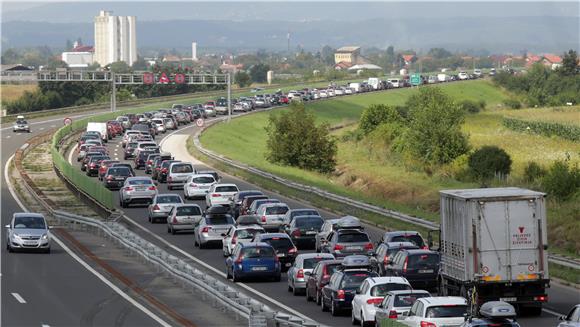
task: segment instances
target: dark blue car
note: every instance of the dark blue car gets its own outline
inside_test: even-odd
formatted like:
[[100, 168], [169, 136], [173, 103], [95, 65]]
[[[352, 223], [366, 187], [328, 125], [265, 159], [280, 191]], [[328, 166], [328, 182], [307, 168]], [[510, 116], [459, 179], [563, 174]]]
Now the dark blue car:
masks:
[[250, 278], [255, 277], [264, 278], [270, 278], [277, 282], [281, 280], [281, 265], [277, 255], [274, 249], [270, 244], [262, 242], [254, 243], [238, 243], [230, 255], [226, 260], [226, 267], [227, 279], [232, 278], [233, 282], [237, 282], [244, 278]]

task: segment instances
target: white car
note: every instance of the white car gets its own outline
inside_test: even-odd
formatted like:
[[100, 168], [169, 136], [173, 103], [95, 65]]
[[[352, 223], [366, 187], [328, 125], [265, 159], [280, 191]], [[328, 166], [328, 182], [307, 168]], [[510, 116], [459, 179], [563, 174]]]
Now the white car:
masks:
[[184, 197], [187, 199], [191, 199], [197, 197], [205, 197], [212, 185], [216, 183], [214, 176], [207, 174], [194, 174], [189, 176], [184, 185]]
[[411, 327], [440, 326], [450, 326], [448, 327], [460, 326], [465, 320], [464, 316], [467, 312], [468, 308], [467, 301], [464, 297], [448, 296], [443, 297], [431, 297], [418, 299], [413, 305], [406, 316], [401, 322], [406, 325]]
[[319, 93], [320, 98], [328, 98], [328, 94], [326, 90], [321, 90]]
[[261, 218], [262, 227], [266, 230], [271, 231], [278, 232], [284, 223], [285, 213], [290, 210], [287, 204], [283, 203], [266, 203], [259, 206], [256, 211], [255, 215]]
[[259, 225], [244, 225], [238, 226], [234, 225], [229, 228], [228, 232], [222, 235], [224, 238], [222, 242], [223, 244], [223, 251], [224, 257], [230, 256], [234, 248], [238, 243], [247, 243], [251, 242], [254, 237], [257, 233], [265, 233], [264, 229]]
[[344, 95], [345, 93], [344, 89], [340, 88], [337, 88], [335, 91], [335, 95], [338, 96]]
[[387, 292], [395, 290], [413, 290], [408, 280], [402, 277], [374, 277], [372, 278], [367, 278], [361, 285], [352, 302], [352, 314], [351, 318], [354, 323], [358, 322], [362, 325], [367, 325], [373, 323], [375, 320], [375, 313], [378, 305], [380, 305]]
[[345, 93], [347, 95], [353, 94], [354, 92], [355, 91], [351, 88], [345, 88], [344, 94]]
[[389, 291], [375, 312], [375, 325], [377, 325], [376, 323], [385, 319], [395, 319], [399, 320], [404, 318], [415, 301], [420, 298], [427, 297], [431, 297], [431, 295], [428, 291], [422, 290], [397, 290], [395, 291]]
[[458, 74], [458, 78], [461, 80], [465, 80], [469, 79], [469, 75], [465, 72], [461, 72]]
[[324, 253], [307, 253], [303, 254], [299, 254], [290, 268], [287, 273], [288, 277], [287, 279], [288, 291], [291, 291], [295, 296], [306, 290], [306, 283], [308, 278], [314, 269], [318, 262], [325, 260], [334, 260], [335, 258], [332, 254]]
[[229, 205], [231, 202], [230, 197], [233, 197], [239, 190], [236, 184], [215, 184], [211, 186], [206, 195], [206, 206], [209, 207], [216, 205]]
[[336, 96], [335, 91], [334, 89], [328, 89], [327, 91], [328, 97], [332, 97]]
[[558, 325], [558, 327], [580, 327], [580, 304], [576, 304], [569, 312], [567, 316], [562, 316], [558, 319], [561, 321]]

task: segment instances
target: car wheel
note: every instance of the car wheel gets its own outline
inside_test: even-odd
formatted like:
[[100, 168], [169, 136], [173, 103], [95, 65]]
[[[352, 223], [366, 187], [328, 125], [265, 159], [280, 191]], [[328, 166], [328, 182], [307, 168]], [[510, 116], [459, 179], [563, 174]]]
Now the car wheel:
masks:
[[172, 235], [176, 235], [176, 231], [172, 226], [171, 228], [171, 233]]
[[321, 311], [323, 312], [327, 312], [328, 310], [328, 309], [325, 304], [324, 299], [325, 298], [321, 297]]
[[321, 303], [321, 297], [319, 292], [317, 291], [319, 290], [316, 290], [316, 294], [315, 301], [317, 305], [320, 305]]
[[171, 229], [169, 225], [167, 227], [167, 233], [171, 233]]
[[200, 241], [199, 243], [199, 247], [200, 249], [204, 249], [205, 247], [205, 245]]
[[526, 311], [532, 316], [540, 316], [542, 313], [542, 306], [536, 306], [534, 307], [528, 307]]
[[357, 318], [356, 320], [355, 314], [355, 310], [352, 310], [351, 313], [351, 324], [354, 325], [358, 325], [359, 322]]
[[311, 296], [309, 294], [309, 290], [308, 285], [305, 290], [305, 294], [306, 302], [310, 302], [311, 300]]
[[226, 265], [226, 279], [230, 279], [231, 277], [230, 272], [229, 274], [229, 269]]
[[232, 270], [232, 281], [235, 283], [240, 281], [240, 278], [236, 276], [235, 272], [236, 271]]
[[338, 316], [339, 313], [337, 308], [336, 307], [335, 303], [332, 299], [331, 301], [331, 306], [330, 311], [331, 309], [331, 315], [334, 316]]
[[153, 223], [152, 217], [150, 216], [149, 215], [148, 220], [150, 223]]
[[294, 296], [298, 296], [299, 295], [299, 291], [298, 290], [295, 286], [294, 284], [293, 286], [292, 293]]
[[279, 274], [274, 278], [274, 282], [280, 282], [281, 280], [281, 274]]
[[365, 320], [363, 312], [361, 310], [360, 317], [360, 325], [361, 327], [365, 327], [369, 326], [370, 322], [368, 322]]
[[289, 283], [287, 289], [288, 292], [292, 292], [293, 291], [291, 286], [290, 285]]
[[6, 246], [7, 251], [10, 253], [14, 252], [13, 251], [12, 247], [7, 243]]
[[194, 235], [194, 247], [198, 247], [199, 243], [198, 245], [197, 239]]

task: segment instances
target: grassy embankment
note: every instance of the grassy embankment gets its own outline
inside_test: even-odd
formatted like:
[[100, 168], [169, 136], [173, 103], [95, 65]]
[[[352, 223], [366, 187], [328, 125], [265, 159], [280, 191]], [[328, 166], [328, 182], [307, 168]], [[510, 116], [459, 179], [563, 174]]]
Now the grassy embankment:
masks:
[[[263, 159], [266, 148], [266, 135], [264, 129], [267, 123], [269, 113], [261, 113], [234, 120], [228, 124], [221, 124], [206, 131], [200, 139], [205, 147], [233, 159], [273, 173], [288, 179], [315, 186], [340, 194], [438, 222], [438, 189], [479, 187], [474, 183], [457, 181], [439, 173], [429, 177], [424, 172], [411, 171], [393, 160], [385, 153], [362, 142], [339, 142], [337, 173], [329, 176], [273, 164]], [[511, 155], [514, 162], [512, 175], [508, 183], [518, 183], [526, 163], [531, 159], [546, 166], [557, 159], [564, 159], [567, 153], [580, 154], [580, 144], [556, 138], [551, 138], [514, 132], [502, 126], [501, 119], [503, 115], [515, 113], [514, 111], [498, 109], [501, 102], [509, 96], [485, 81], [446, 84], [441, 87], [456, 100], [470, 99], [486, 101], [488, 110], [479, 114], [468, 115], [463, 129], [470, 135], [470, 142], [474, 148], [488, 144], [499, 145]], [[308, 109], [313, 111], [319, 121], [328, 121], [332, 126], [356, 123], [363, 109], [373, 103], [403, 104], [413, 90], [407, 89], [378, 93], [368, 94], [309, 104]], [[580, 231], [575, 225], [573, 217], [578, 217], [578, 205], [571, 203], [559, 204], [549, 203], [549, 222], [551, 231], [565, 231], [565, 236], [550, 233], [557, 252], [574, 254], [579, 245], [573, 236]], [[374, 222], [381, 223], [382, 217], [373, 217]], [[349, 128], [334, 132], [339, 135]], [[550, 116], [559, 116], [555, 111]], [[579, 161], [577, 155], [572, 159]]]
[[1, 102], [4, 103], [18, 99], [19, 97], [23, 95], [25, 91], [31, 92], [37, 89], [37, 84], [1, 84], [0, 87]]

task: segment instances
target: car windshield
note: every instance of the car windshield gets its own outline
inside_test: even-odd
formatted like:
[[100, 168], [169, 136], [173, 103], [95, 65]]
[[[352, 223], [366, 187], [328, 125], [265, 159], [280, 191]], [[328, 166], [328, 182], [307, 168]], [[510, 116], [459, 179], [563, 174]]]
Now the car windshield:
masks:
[[382, 297], [386, 296], [386, 295], [389, 291], [400, 290], [410, 290], [413, 288], [412, 287], [406, 284], [394, 283], [386, 283], [384, 284], [376, 285], [371, 289], [370, 294], [371, 296]]
[[238, 190], [236, 186], [218, 186], [217, 188], [216, 186], [215, 192], [238, 192]]
[[201, 176], [203, 177], [198, 177], [192, 178], [192, 182], [194, 183], [205, 184], [209, 184], [215, 182], [214, 178], [213, 177], [209, 177]]
[[408, 266], [411, 267], [433, 266], [440, 264], [439, 263], [439, 255], [434, 253], [432, 254], [421, 254], [413, 255], [409, 256], [408, 261]]
[[371, 272], [361, 271], [359, 272], [354, 272], [345, 274], [342, 281], [341, 282], [340, 287], [341, 289], [354, 288], [358, 288], [366, 278], [371, 277]]
[[250, 247], [248, 248], [244, 248], [242, 252], [242, 256], [245, 258], [256, 258], [271, 257], [275, 257], [276, 255], [272, 248], [268, 247]]
[[181, 206], [183, 207], [178, 207], [176, 213], [177, 216], [186, 216], [197, 215], [197, 216], [201, 215], [201, 211], [199, 207], [197, 206]]
[[293, 245], [290, 239], [285, 237], [272, 237], [274, 238], [264, 239], [261, 241], [268, 243], [277, 251], [284, 251], [293, 248]]
[[130, 170], [127, 168], [121, 167], [119, 168], [110, 168], [108, 171], [108, 175], [121, 176], [130, 176], [131, 174]]
[[464, 317], [467, 311], [467, 305], [445, 305], [443, 306], [435, 306], [427, 308], [426, 312], [425, 317], [430, 318], [436, 318], [459, 317]]
[[333, 259], [334, 258], [322, 257], [316, 257], [312, 258], [308, 258], [304, 259], [303, 264], [303, 268], [306, 269], [313, 269], [320, 261], [329, 260]]
[[418, 294], [400, 294], [395, 296], [394, 303], [394, 307], [411, 307], [417, 299], [425, 297], [430, 297], [430, 294], [424, 293], [420, 293]]
[[288, 207], [284, 206], [275, 206], [271, 207], [267, 207], [265, 210], [265, 214], [268, 215], [281, 215], [286, 213], [289, 209]]
[[206, 224], [211, 225], [230, 225], [234, 224], [233, 218], [227, 215], [217, 215], [219, 216], [214, 216], [206, 218]]
[[236, 237], [239, 239], [251, 239], [254, 237], [258, 230], [256, 229], [241, 229], [236, 231]]
[[151, 180], [141, 179], [138, 179], [134, 180], [130, 180], [129, 183], [131, 185], [153, 185], [153, 182]]
[[181, 198], [178, 196], [174, 195], [171, 195], [167, 196], [161, 196], [157, 197], [157, 203], [165, 204], [170, 203], [182, 203]]
[[394, 242], [410, 242], [420, 247], [423, 247], [424, 245], [423, 239], [418, 235], [402, 235], [398, 236], [395, 236], [389, 241]]
[[370, 242], [368, 235], [364, 233], [344, 233], [338, 235], [338, 242], [343, 243], [351, 243], [366, 242]]
[[301, 228], [305, 228], [309, 229], [310, 228], [320, 230], [320, 229], [324, 222], [322, 218], [317, 218], [313, 217], [303, 218], [298, 217], [297, 219], [296, 217], [296, 227]]
[[173, 173], [192, 173], [193, 171], [193, 169], [192, 165], [188, 164], [178, 164], [172, 166], [171, 171]]
[[40, 217], [16, 217], [14, 221], [14, 229], [46, 229], [46, 225], [44, 219]]

